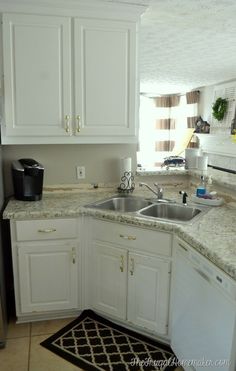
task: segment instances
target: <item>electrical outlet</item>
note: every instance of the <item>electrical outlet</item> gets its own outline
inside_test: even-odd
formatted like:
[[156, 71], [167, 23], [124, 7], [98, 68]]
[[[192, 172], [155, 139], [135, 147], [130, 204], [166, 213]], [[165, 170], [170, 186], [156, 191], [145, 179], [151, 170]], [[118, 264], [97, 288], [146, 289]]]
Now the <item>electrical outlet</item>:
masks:
[[78, 166], [76, 167], [77, 179], [85, 179], [85, 167], [83, 166]]

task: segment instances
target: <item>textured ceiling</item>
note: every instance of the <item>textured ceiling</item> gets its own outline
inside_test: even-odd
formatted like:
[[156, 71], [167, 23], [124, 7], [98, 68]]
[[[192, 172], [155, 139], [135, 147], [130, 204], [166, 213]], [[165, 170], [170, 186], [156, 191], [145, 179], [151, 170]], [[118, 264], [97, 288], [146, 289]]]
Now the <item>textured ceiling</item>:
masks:
[[141, 18], [140, 46], [140, 62], [141, 92], [147, 93], [164, 94], [182, 92], [196, 88], [234, 79], [236, 78], [236, 0], [106, 0], [104, 1], [146, 5], [150, 6]]
[[140, 39], [140, 56], [141, 92], [166, 94], [185, 91], [199, 87], [209, 85], [236, 78], [236, 0], [151, 0], [149, 8], [142, 17]]

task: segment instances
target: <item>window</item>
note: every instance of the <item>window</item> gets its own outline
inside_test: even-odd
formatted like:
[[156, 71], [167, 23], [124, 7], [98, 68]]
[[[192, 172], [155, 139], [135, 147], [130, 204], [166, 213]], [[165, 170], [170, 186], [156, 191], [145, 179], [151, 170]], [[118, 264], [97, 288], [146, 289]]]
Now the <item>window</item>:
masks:
[[[198, 102], [199, 92], [192, 92], [184, 95], [178, 95], [152, 98], [144, 96], [140, 96], [140, 117], [139, 140], [139, 150], [137, 154], [137, 161], [144, 169], [152, 169], [156, 167], [160, 167], [165, 157], [172, 155], [184, 155], [184, 149], [188, 146], [193, 134], [195, 127], [195, 123], [198, 117]], [[195, 93], [194, 99], [188, 99], [188, 94], [191, 94]], [[191, 146], [195, 146], [193, 141]]]

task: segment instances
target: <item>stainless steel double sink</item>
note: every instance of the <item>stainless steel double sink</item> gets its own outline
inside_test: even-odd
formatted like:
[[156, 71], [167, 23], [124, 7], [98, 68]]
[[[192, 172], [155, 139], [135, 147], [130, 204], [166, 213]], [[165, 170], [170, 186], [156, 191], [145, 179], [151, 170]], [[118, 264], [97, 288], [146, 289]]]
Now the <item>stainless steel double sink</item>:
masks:
[[199, 206], [191, 205], [187, 205], [179, 204], [173, 201], [164, 200], [151, 200], [140, 197], [134, 196], [116, 196], [100, 201], [96, 202], [92, 204], [85, 206], [101, 210], [107, 210], [116, 212], [127, 213], [135, 213], [136, 216], [142, 217], [150, 219], [155, 219], [175, 222], [176, 223], [185, 223], [190, 222], [198, 216], [199, 216], [206, 212], [208, 208]]

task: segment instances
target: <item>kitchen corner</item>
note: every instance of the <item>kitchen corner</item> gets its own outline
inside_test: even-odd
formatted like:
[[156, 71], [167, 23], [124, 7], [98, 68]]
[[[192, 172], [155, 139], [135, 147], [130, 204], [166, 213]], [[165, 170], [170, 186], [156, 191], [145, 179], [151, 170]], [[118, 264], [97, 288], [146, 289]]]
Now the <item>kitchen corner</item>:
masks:
[[[135, 198], [152, 201], [154, 194], [146, 187], [139, 187], [138, 184], [143, 180], [152, 187], [155, 180], [162, 190], [163, 202], [167, 201], [182, 208], [189, 208], [183, 205], [179, 190], [187, 192], [190, 203], [198, 180], [198, 176], [185, 171], [176, 174], [171, 172], [144, 176], [136, 175], [135, 180], [137, 185], [132, 195], [117, 195], [117, 183], [45, 186], [42, 200], [33, 202], [10, 199], [3, 216], [10, 221], [15, 292], [16, 296], [16, 314], [18, 323], [78, 316], [81, 311], [89, 308], [127, 327], [166, 344], [170, 344], [173, 350], [182, 359], [186, 359], [186, 343], [181, 340], [178, 315], [185, 312], [189, 304], [186, 295], [182, 295], [183, 301], [179, 300], [179, 286], [176, 286], [184, 270], [178, 268], [178, 260], [182, 264], [186, 259], [185, 269], [193, 265], [193, 273], [200, 272], [200, 280], [206, 280], [208, 295], [217, 301], [219, 307], [231, 312], [223, 335], [230, 347], [224, 346], [222, 356], [228, 358], [233, 365], [235, 361], [232, 346], [234, 339], [234, 305], [236, 289], [236, 239], [235, 235], [236, 211], [235, 189], [225, 187], [225, 181], [217, 184], [216, 189], [219, 196], [224, 198], [225, 202], [222, 206], [209, 208], [200, 215], [186, 223], [145, 217], [138, 213], [100, 209], [92, 206], [100, 201], [114, 197]], [[181, 327], [189, 333], [186, 326], [194, 324], [192, 331], [197, 334], [189, 342], [193, 356], [195, 343], [199, 341], [198, 327], [189, 313], [194, 313], [191, 307], [186, 316], [186, 323]], [[207, 308], [207, 327], [212, 325], [220, 329], [220, 322], [211, 314], [213, 301]], [[216, 358], [214, 350], [220, 342], [208, 331], [209, 346], [205, 354], [212, 354]], [[184, 283], [190, 282], [186, 290], [195, 290], [194, 282], [198, 282], [199, 276], [193, 281], [184, 279]], [[191, 295], [196, 299], [199, 308], [203, 305], [202, 296], [204, 291], [200, 292], [199, 302], [193, 291]], [[229, 295], [231, 306], [226, 308], [225, 295]], [[215, 284], [219, 286], [220, 293], [214, 296]], [[204, 321], [198, 324], [204, 332]], [[203, 346], [198, 348], [198, 354], [202, 354]]]
[[235, 68], [236, 2], [208, 1], [177, 0], [0, 0], [0, 125], [1, 137], [0, 160], [0, 200], [2, 207], [0, 230], [0, 338], [0, 371], [92, 371], [157, 370], [166, 371], [236, 371], [236, 143], [236, 83]]
[[[225, 204], [220, 207], [213, 207], [200, 219], [190, 225], [184, 225], [168, 222], [148, 220], [134, 214], [89, 208], [84, 206], [112, 196], [117, 193], [116, 184], [99, 184], [97, 189], [92, 185], [85, 184], [80, 186], [70, 185], [61, 185], [50, 187], [45, 187], [43, 198], [41, 201], [35, 202], [18, 201], [14, 199], [10, 200], [2, 216], [6, 219], [17, 220], [52, 218], [76, 217], [84, 215], [146, 228], [175, 232], [178, 236], [182, 238], [203, 255], [234, 279], [236, 279], [236, 252], [235, 248], [236, 244], [235, 235], [236, 213], [236, 199], [234, 191], [232, 193], [232, 182], [229, 189], [225, 188], [226, 182], [222, 181], [220, 191], [225, 199]], [[175, 172], [158, 174], [148, 173], [147, 176], [136, 176], [136, 184], [138, 184], [140, 179], [144, 179], [151, 184], [153, 179], [163, 186], [166, 198], [182, 202], [177, 191], [183, 188], [191, 195], [194, 191], [194, 186], [197, 178], [189, 177], [188, 172], [183, 171], [181, 175]], [[148, 190], [144, 190], [137, 186], [132, 195], [150, 198], [151, 194]]]

